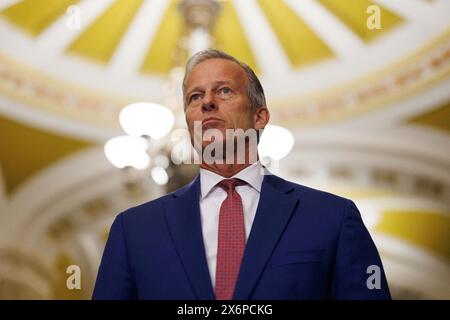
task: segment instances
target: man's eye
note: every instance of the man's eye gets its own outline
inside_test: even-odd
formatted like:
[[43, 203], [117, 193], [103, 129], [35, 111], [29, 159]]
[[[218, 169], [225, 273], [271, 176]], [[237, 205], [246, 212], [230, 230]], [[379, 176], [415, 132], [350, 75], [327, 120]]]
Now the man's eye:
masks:
[[224, 87], [220, 89], [219, 92], [224, 94], [228, 94], [231, 93], [231, 89], [227, 87]]
[[191, 94], [190, 101], [194, 101], [198, 99], [200, 96], [200, 94], [193, 94], [192, 96]]

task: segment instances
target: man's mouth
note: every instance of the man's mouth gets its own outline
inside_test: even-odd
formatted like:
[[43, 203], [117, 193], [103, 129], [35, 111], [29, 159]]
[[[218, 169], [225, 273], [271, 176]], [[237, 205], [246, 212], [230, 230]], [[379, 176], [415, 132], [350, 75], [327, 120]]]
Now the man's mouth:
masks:
[[218, 123], [223, 121], [223, 120], [218, 118], [210, 117], [211, 118], [207, 118], [203, 120], [202, 121], [202, 127], [209, 126], [213, 126]]

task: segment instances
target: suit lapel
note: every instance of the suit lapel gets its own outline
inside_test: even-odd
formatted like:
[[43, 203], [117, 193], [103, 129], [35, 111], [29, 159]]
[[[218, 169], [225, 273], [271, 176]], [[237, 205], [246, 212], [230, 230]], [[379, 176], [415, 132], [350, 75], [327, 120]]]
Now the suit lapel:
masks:
[[195, 292], [199, 299], [214, 299], [214, 295], [208, 268], [204, 246], [202, 233], [199, 202], [200, 196], [200, 180], [198, 175], [197, 178], [189, 185], [173, 193], [173, 198], [165, 202], [167, 222], [176, 248], [190, 282]]
[[266, 175], [263, 182], [258, 207], [246, 247], [237, 282], [234, 295], [234, 299], [249, 299], [252, 292], [285, 227], [289, 220], [298, 202], [298, 195], [295, 194], [291, 185], [282, 179], [272, 175]]

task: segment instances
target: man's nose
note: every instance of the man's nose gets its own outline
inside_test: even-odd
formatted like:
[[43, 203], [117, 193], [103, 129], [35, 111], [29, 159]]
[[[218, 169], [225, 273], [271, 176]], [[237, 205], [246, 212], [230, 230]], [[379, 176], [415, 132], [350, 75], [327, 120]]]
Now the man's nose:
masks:
[[217, 109], [217, 105], [212, 96], [208, 94], [207, 94], [203, 97], [202, 106], [202, 111], [205, 112], [213, 111], [213, 110]]

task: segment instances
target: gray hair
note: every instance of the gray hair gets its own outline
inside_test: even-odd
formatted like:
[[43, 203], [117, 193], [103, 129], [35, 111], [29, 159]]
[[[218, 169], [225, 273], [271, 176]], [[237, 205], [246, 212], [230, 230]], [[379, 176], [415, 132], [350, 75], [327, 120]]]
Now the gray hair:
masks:
[[232, 56], [222, 51], [214, 49], [208, 49], [199, 52], [193, 55], [188, 61], [186, 65], [185, 74], [182, 85], [184, 109], [186, 109], [187, 104], [186, 95], [186, 80], [193, 68], [202, 62], [206, 60], [213, 59], [223, 59], [231, 61], [239, 65], [245, 72], [248, 78], [247, 95], [250, 102], [250, 106], [253, 111], [261, 107], [266, 106], [266, 102], [263, 88], [258, 78], [252, 69], [246, 64], [238, 60]]

